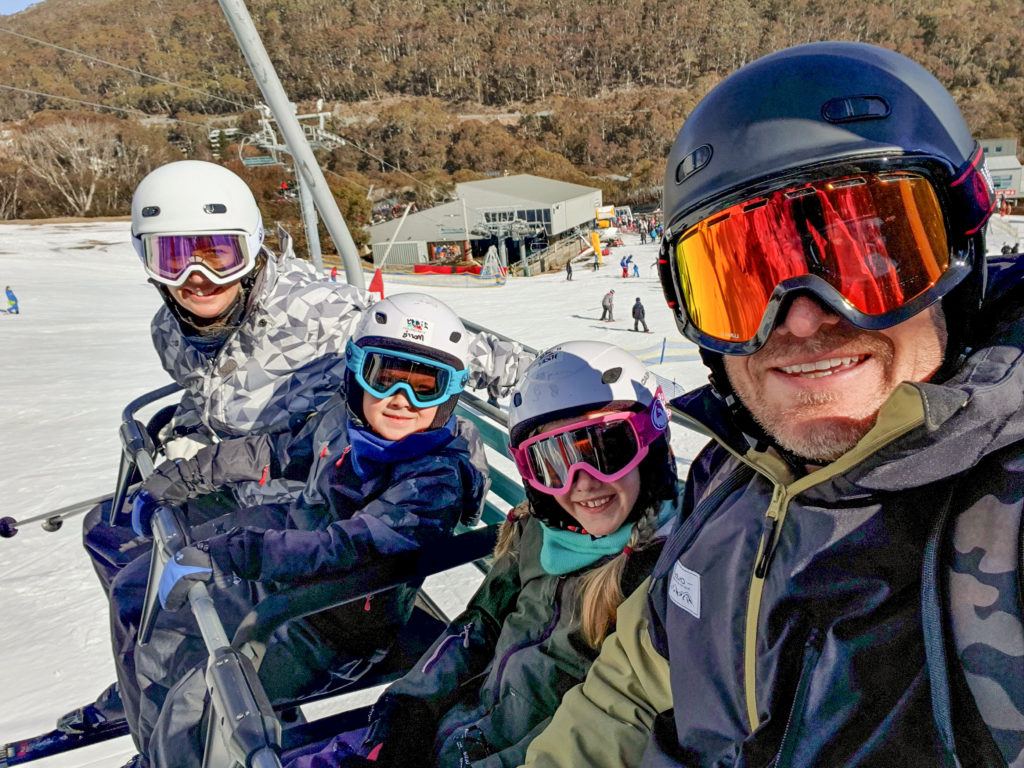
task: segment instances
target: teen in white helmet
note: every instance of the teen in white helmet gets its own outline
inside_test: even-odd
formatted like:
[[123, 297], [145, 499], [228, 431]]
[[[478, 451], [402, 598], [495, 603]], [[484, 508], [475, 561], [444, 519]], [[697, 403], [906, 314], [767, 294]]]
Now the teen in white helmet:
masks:
[[238, 309], [251, 280], [243, 287], [243, 278], [253, 273], [261, 259], [264, 231], [261, 214], [254, 197], [243, 180], [226, 168], [203, 161], [179, 161], [162, 166], [146, 176], [136, 189], [132, 202], [132, 243], [146, 271], [175, 315], [198, 330], [226, 319], [232, 309]]
[[[156, 286], [165, 302], [151, 322], [153, 345], [166, 372], [185, 389], [173, 418], [159, 438], [167, 458], [186, 458], [204, 445], [247, 434], [272, 434], [288, 430], [293, 422], [322, 407], [343, 385], [345, 366], [342, 350], [368, 299], [349, 285], [327, 283], [309, 263], [294, 258], [286, 238], [280, 256], [265, 247], [262, 220], [254, 197], [243, 180], [224, 167], [205, 162], [179, 161], [155, 169], [138, 184], [132, 203], [132, 242], [150, 281]], [[149, 551], [148, 541], [137, 535], [145, 526], [143, 510], [137, 509], [131, 526], [127, 509], [119, 512], [115, 525], [108, 525], [109, 502], [92, 509], [84, 519], [84, 544], [105, 590], [140, 555]], [[190, 520], [201, 521], [246, 506], [289, 500], [302, 484], [277, 481], [268, 484], [238, 483], [190, 504]], [[119, 714], [116, 697], [107, 696], [62, 718], [61, 726], [69, 730], [87, 730], [91, 724]], [[145, 570], [135, 574], [144, 584]]]

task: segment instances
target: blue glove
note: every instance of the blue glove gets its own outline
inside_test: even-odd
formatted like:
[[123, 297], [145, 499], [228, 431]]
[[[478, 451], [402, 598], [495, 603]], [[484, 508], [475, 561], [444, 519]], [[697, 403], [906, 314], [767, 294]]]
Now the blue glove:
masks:
[[193, 545], [187, 546], [176, 552], [173, 558], [165, 566], [160, 579], [158, 590], [158, 597], [163, 608], [169, 611], [177, 611], [186, 603], [189, 589], [197, 581], [209, 582], [213, 577], [214, 573], [212, 560], [204, 541]]
[[131, 527], [137, 536], [151, 536], [151, 524], [152, 516], [160, 503], [148, 491], [140, 488], [135, 494], [132, 500], [131, 521]]

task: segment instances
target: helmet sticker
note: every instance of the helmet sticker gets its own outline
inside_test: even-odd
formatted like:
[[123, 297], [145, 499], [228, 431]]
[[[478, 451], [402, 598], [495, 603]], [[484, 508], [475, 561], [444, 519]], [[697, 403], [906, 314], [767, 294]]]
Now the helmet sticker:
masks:
[[429, 329], [429, 322], [413, 318], [406, 318], [405, 323], [405, 328], [402, 334], [402, 338], [421, 342], [425, 341], [425, 334]]
[[659, 431], [665, 430], [669, 422], [668, 413], [662, 400], [659, 396], [652, 404], [650, 411], [650, 417], [652, 426]]

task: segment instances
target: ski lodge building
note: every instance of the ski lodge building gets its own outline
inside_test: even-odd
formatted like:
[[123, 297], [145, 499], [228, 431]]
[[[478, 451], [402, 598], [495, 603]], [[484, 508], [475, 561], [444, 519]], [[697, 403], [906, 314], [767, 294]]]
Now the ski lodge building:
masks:
[[1024, 173], [1021, 162], [1017, 158], [1017, 140], [1013, 138], [1002, 138], [998, 139], [984, 139], [979, 141], [984, 151], [985, 159], [985, 164], [991, 176], [997, 197], [1009, 200], [1011, 204], [1024, 195], [1022, 191], [1022, 177]]
[[522, 174], [456, 184], [456, 200], [409, 215], [402, 222], [401, 217], [369, 227], [374, 266], [380, 266], [390, 240], [396, 237], [386, 261], [390, 265], [410, 265], [431, 263], [462, 251], [464, 241], [469, 241], [472, 255], [481, 261], [490, 246], [495, 245], [513, 261], [521, 254], [544, 249], [550, 243], [563, 238], [577, 227], [593, 224], [595, 208], [602, 204], [601, 189], [530, 175]]

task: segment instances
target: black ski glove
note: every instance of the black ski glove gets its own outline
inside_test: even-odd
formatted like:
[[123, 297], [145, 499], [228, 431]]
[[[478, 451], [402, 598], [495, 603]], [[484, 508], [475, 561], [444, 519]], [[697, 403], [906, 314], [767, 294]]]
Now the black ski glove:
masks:
[[246, 481], [265, 482], [268, 478], [280, 476], [281, 468], [274, 459], [270, 437], [266, 435], [250, 435], [245, 437], [229, 439], [200, 449], [193, 458], [183, 460], [165, 461], [155, 468], [153, 474], [143, 482], [141, 488], [160, 503], [179, 506], [189, 499], [214, 492], [229, 484]]

